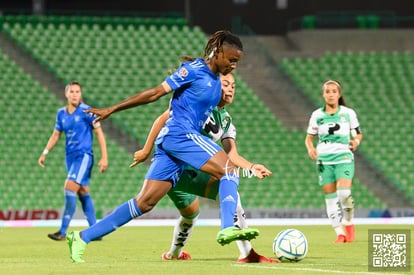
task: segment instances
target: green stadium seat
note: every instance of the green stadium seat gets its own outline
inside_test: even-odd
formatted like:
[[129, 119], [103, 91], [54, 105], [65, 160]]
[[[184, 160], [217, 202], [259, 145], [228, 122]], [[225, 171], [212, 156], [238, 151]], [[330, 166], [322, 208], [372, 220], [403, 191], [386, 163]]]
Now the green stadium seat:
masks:
[[[414, 126], [412, 121], [408, 121], [404, 126], [399, 124], [401, 112], [411, 109], [407, 106], [403, 108], [394, 108], [406, 102], [412, 102], [414, 98], [412, 91], [413, 86], [406, 77], [413, 65], [405, 65], [400, 64], [412, 64], [413, 53], [383, 52], [379, 53], [373, 52], [366, 53], [362, 52], [354, 53], [346, 52], [332, 52], [326, 54], [319, 59], [286, 59], [282, 60], [282, 66], [294, 80], [303, 79], [306, 75], [305, 71], [310, 69], [312, 63], [317, 64], [318, 68], [324, 68], [324, 71], [335, 71], [337, 75], [334, 79], [341, 79], [345, 90], [346, 101], [355, 109], [361, 109], [361, 120], [364, 130], [370, 134], [364, 135], [364, 145], [360, 148], [368, 158], [390, 177], [394, 179], [394, 183], [403, 189], [409, 191], [402, 182], [406, 182], [407, 173], [396, 173], [396, 171], [406, 170], [407, 164], [403, 161], [398, 161], [408, 155], [404, 148], [412, 148], [414, 144], [410, 139], [395, 138], [396, 131], [405, 137], [404, 129], [410, 129]], [[319, 89], [321, 83], [326, 80], [321, 75], [314, 78], [314, 84], [297, 82], [314, 102], [320, 102], [320, 97], [314, 93], [315, 87]], [[404, 144], [402, 150], [398, 144]], [[384, 110], [388, 110], [384, 117]]]
[[316, 16], [310, 15], [305, 15], [307, 16], [303, 16], [302, 19], [301, 25], [302, 29], [313, 29], [315, 28], [317, 19]]
[[[138, 18], [109, 18], [60, 17], [43, 19], [41, 25], [34, 21], [27, 28], [23, 17], [9, 21], [5, 29], [18, 43], [22, 45], [61, 79], [76, 79], [83, 83], [86, 90], [84, 97], [94, 106], [108, 106], [129, 96], [140, 90], [160, 83], [167, 74], [168, 69], [178, 65], [178, 56], [184, 52], [189, 55], [197, 56], [202, 53], [207, 35], [198, 27], [189, 27], [184, 20], [157, 20]], [[263, 125], [256, 122], [262, 113], [246, 116], [242, 110], [267, 110], [265, 106], [243, 80], [236, 75], [238, 92], [236, 101], [229, 109], [237, 126], [239, 150], [248, 158], [257, 160], [266, 164], [276, 176], [262, 181], [254, 178], [242, 180], [247, 184], [240, 184], [240, 193], [245, 195], [246, 207], [297, 208], [312, 206], [323, 207], [323, 200], [319, 197], [320, 189], [315, 179], [313, 162], [308, 160], [305, 150], [287, 151], [287, 148], [303, 147], [304, 132], [290, 132], [268, 111], [258, 120], [267, 122]], [[94, 177], [92, 186], [95, 190], [97, 198], [96, 203], [99, 209], [109, 209], [130, 198], [138, 191], [146, 171], [146, 165], [139, 166], [135, 169], [129, 169], [128, 165], [132, 156], [114, 142], [109, 140], [108, 146], [113, 158], [113, 166], [107, 173]], [[137, 109], [116, 114], [112, 118], [114, 122], [140, 141], [144, 140], [155, 117], [166, 109], [169, 98], [165, 97], [159, 102]], [[305, 89], [309, 92], [319, 89], [321, 74], [314, 78], [310, 71], [322, 68], [326, 72], [333, 71], [330, 64], [321, 65], [315, 60], [304, 61], [300, 59], [292, 61], [287, 59], [282, 62], [283, 68], [288, 72], [295, 71], [303, 76], [297, 78]], [[60, 198], [54, 200], [50, 197], [41, 200], [47, 207], [60, 209], [62, 203], [61, 194], [61, 184], [57, 188], [46, 192]], [[326, 60], [337, 60], [335, 69], [343, 62], [347, 64], [347, 69], [360, 68], [361, 64], [352, 66], [350, 62], [344, 62], [353, 54], [331, 53], [330, 57], [322, 57]], [[257, 145], [257, 140], [251, 137], [251, 125], [257, 125], [263, 132], [263, 143]], [[291, 183], [305, 194], [303, 199], [290, 199]], [[53, 117], [57, 107], [63, 105], [54, 98], [47, 100], [43, 97], [41, 107], [45, 101], [55, 102], [47, 111]], [[58, 175], [65, 175], [64, 168], [58, 160], [51, 160], [50, 163], [59, 163], [51, 167]], [[36, 121], [36, 127], [51, 129], [50, 117]], [[35, 133], [34, 138], [45, 142], [49, 133]], [[42, 178], [37, 174], [36, 181], [44, 180], [47, 186], [52, 185], [50, 177]], [[169, 200], [164, 200], [159, 207], [173, 207]], [[159, 45], [161, 50], [154, 52], [150, 51], [150, 45]], [[266, 200], [259, 200], [257, 194], [266, 194]], [[38, 86], [28, 77], [28, 86]], [[51, 96], [48, 90], [38, 90], [42, 94]], [[37, 148], [31, 148], [33, 156], [38, 156]], [[35, 30], [37, 33], [36, 38], [29, 34]], [[353, 102], [356, 96], [351, 94], [350, 98]], [[19, 71], [18, 78], [25, 74]], [[73, 64], [83, 64], [75, 68]], [[62, 151], [53, 155], [63, 155]], [[153, 62], [156, 55], [158, 62]], [[409, 62], [406, 67], [412, 68]], [[28, 206], [21, 202], [22, 207]]]

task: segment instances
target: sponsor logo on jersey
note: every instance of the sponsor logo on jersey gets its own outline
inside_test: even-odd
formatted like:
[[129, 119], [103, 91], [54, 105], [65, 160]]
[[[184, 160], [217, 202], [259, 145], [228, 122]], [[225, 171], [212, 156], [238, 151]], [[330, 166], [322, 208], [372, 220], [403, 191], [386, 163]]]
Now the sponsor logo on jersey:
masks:
[[205, 132], [209, 134], [212, 133], [217, 134], [219, 131], [219, 126], [214, 120], [209, 117], [206, 124], [205, 124], [204, 128]]

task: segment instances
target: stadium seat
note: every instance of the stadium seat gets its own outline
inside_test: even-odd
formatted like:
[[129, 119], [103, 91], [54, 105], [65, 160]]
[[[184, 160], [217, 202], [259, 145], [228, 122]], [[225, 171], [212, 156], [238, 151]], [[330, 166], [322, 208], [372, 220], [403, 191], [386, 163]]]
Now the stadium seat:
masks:
[[[168, 69], [176, 67], [179, 63], [178, 56], [184, 53], [189, 55], [198, 56], [202, 53], [207, 35], [198, 27], [190, 27], [179, 20], [150, 20], [135, 18], [124, 19], [116, 18], [90, 18], [76, 17], [50, 18], [46, 16], [42, 19], [33, 19], [27, 27], [23, 18], [16, 18], [3, 24], [5, 31], [60, 79], [80, 81], [85, 88], [84, 98], [93, 106], [107, 106], [131, 96], [140, 90], [160, 83], [167, 75]], [[240, 152], [248, 158], [264, 164], [275, 174], [262, 181], [255, 178], [243, 178], [240, 187], [240, 193], [246, 201], [246, 207], [290, 208], [313, 207], [324, 207], [314, 172], [314, 163], [309, 160], [302, 149], [290, 150], [288, 148], [303, 148], [303, 132], [287, 130], [265, 106], [243, 80], [236, 75], [238, 94], [234, 103], [229, 107], [238, 131], [237, 141]], [[130, 198], [139, 190], [147, 168], [144, 164], [132, 169], [127, 168], [132, 156], [114, 141], [108, 140], [108, 148], [113, 160], [107, 173], [94, 176], [92, 186], [97, 196], [96, 203], [98, 209], [109, 209]], [[145, 139], [154, 119], [167, 108], [170, 97], [166, 96], [158, 102], [135, 109], [115, 114], [111, 118], [116, 124], [141, 142]], [[56, 149], [47, 161], [52, 165], [47, 172], [60, 176], [55, 178], [44, 177], [45, 173], [36, 176], [35, 181], [44, 181], [46, 186], [57, 186], [45, 194], [36, 194], [42, 198], [42, 204], [59, 209], [62, 203], [61, 190], [65, 174], [62, 162], [63, 149]], [[50, 91], [44, 90], [29, 77], [26, 77], [27, 85], [36, 87], [42, 96], [41, 103], [31, 104], [25, 108], [39, 107], [35, 113], [42, 113], [45, 101], [53, 103], [47, 109], [48, 115], [36, 122], [37, 129], [50, 129], [44, 132], [33, 133], [33, 139], [40, 140], [42, 145], [37, 145], [30, 149], [35, 161], [50, 132], [56, 109], [64, 104], [51, 95]], [[323, 67], [323, 72], [328, 72], [332, 69], [331, 64], [320, 65], [316, 60], [283, 60], [282, 65], [287, 72], [296, 71], [301, 77], [292, 76], [307, 91], [319, 90], [321, 72], [315, 80], [311, 72]], [[353, 55], [332, 53], [330, 58], [341, 62]], [[252, 124], [263, 134], [258, 140], [251, 132]], [[291, 198], [292, 189], [304, 194], [302, 199]], [[158, 207], [173, 207], [169, 200], [163, 200]], [[24, 91], [12, 86], [20, 96], [24, 99]], [[246, 109], [261, 111], [248, 115], [244, 114]], [[160, 51], [152, 51], [150, 45], [159, 45]], [[8, 63], [0, 62], [2, 70], [9, 67]], [[378, 201], [370, 194], [371, 201], [379, 205]], [[36, 36], [30, 35], [36, 29]], [[28, 207], [23, 201], [21, 207]], [[20, 71], [19, 78], [25, 73]], [[51, 199], [58, 195], [60, 199]], [[349, 98], [354, 101], [355, 95]], [[28, 180], [22, 180], [28, 185]], [[261, 195], [267, 199], [261, 200]], [[368, 190], [361, 191], [369, 194]]]
[[[406, 191], [413, 197], [414, 193], [403, 184], [409, 176], [407, 162], [397, 160], [406, 159], [409, 154], [405, 148], [414, 148], [413, 139], [407, 139], [405, 129], [410, 129], [414, 126], [412, 120], [404, 120], [404, 126], [399, 124], [401, 114], [408, 113], [410, 109], [405, 103], [413, 102], [414, 98], [413, 90], [414, 86], [410, 78], [405, 77], [412, 71], [414, 54], [407, 52], [331, 52], [323, 55], [320, 59], [304, 58], [284, 59], [281, 64], [282, 68], [298, 83], [314, 102], [321, 102], [320, 96], [314, 93], [314, 89], [320, 89], [320, 85], [328, 78], [339, 79], [343, 87], [346, 101], [351, 107], [357, 110], [364, 133], [364, 142], [360, 149], [364, 154], [368, 158], [399, 187]], [[327, 72], [335, 72], [334, 76], [328, 77], [323, 74], [317, 74], [310, 78], [306, 78], [306, 71], [313, 70], [315, 64]], [[307, 83], [303, 83], [301, 79], [306, 79]], [[400, 133], [397, 137], [394, 133]], [[383, 111], [387, 110], [386, 116]]]

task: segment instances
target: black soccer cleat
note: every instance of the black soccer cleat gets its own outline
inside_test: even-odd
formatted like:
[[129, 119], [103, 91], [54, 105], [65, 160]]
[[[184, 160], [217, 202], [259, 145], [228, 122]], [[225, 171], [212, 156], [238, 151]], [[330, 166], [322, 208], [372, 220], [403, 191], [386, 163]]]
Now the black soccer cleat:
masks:
[[61, 241], [65, 240], [65, 237], [67, 236], [60, 234], [62, 233], [58, 231], [58, 232], [48, 234], [48, 237], [53, 240], [57, 241]]

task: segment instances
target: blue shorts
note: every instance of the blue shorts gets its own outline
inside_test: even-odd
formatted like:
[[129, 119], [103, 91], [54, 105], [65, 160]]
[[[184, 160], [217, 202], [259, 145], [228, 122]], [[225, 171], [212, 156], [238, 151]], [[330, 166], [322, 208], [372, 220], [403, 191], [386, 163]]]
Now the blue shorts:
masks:
[[66, 167], [68, 172], [67, 179], [75, 182], [82, 186], [88, 186], [91, 176], [91, 172], [94, 162], [93, 156], [89, 154], [84, 153], [73, 153], [66, 156]]
[[187, 164], [197, 169], [199, 169], [213, 156], [219, 151], [223, 149], [215, 143], [209, 138], [198, 133], [174, 134], [164, 129], [167, 134], [159, 136], [156, 141], [156, 151], [154, 155], [154, 159], [146, 175], [146, 179], [165, 181], [172, 181], [173, 186], [175, 186], [179, 179], [182, 172]]

